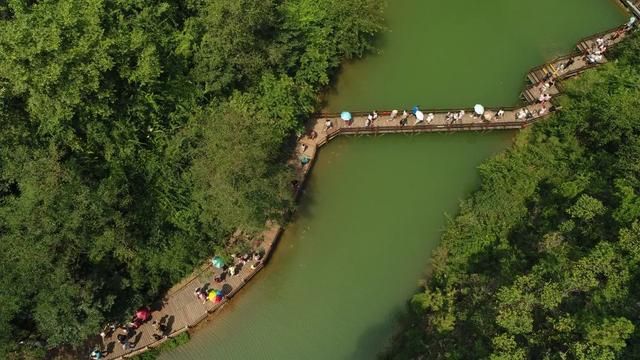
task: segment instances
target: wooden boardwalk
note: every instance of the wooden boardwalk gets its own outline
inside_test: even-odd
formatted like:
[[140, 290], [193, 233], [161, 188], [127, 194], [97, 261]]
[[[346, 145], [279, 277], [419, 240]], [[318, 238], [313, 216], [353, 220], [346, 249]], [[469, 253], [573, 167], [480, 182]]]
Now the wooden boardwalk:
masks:
[[[264, 255], [260, 261], [252, 259], [248, 261], [236, 275], [227, 278], [221, 283], [215, 283], [212, 279], [222, 271], [213, 267], [209, 261], [190, 276], [170, 289], [161, 303], [152, 307], [152, 320], [143, 324], [130, 335], [130, 343], [134, 346], [126, 349], [117, 341], [117, 335], [123, 333], [123, 329], [117, 329], [102, 341], [101, 348], [107, 352], [105, 359], [120, 359], [134, 356], [160, 345], [170, 338], [174, 337], [196, 325], [220, 308], [236, 294], [256, 273], [262, 269], [270, 257], [282, 230], [277, 224], [268, 224], [267, 228], [257, 240], [255, 251], [264, 250]], [[196, 288], [222, 290], [225, 296], [220, 304], [209, 301], [203, 304], [195, 295]], [[162, 321], [166, 326], [165, 337], [157, 341], [153, 336], [156, 332], [152, 325], [153, 320]]]
[[[380, 111], [376, 120], [367, 125], [367, 113], [352, 113], [353, 119], [348, 123], [339, 118], [339, 114], [321, 114], [310, 121], [308, 133], [300, 138], [289, 163], [296, 168], [296, 198], [299, 194], [312, 168], [319, 148], [340, 135], [402, 133], [512, 129], [521, 129], [550, 114], [552, 110], [549, 103], [543, 104], [537, 101], [541, 93], [554, 95], [559, 93], [559, 81], [577, 74], [596, 65], [584, 61], [584, 53], [577, 52], [555, 59], [549, 63], [531, 70], [527, 76], [531, 84], [523, 93], [527, 103], [520, 107], [497, 108], [487, 109], [483, 117], [475, 116], [472, 109], [432, 110], [421, 109], [428, 119], [419, 123], [414, 116], [410, 116], [405, 125], [401, 123], [403, 109], [399, 109], [399, 114], [392, 119], [390, 111]], [[150, 321], [146, 322], [131, 335], [130, 342], [135, 346], [125, 349], [117, 342], [116, 336], [123, 331], [119, 329], [102, 339], [94, 342], [108, 353], [103, 359], [123, 359], [142, 353], [195, 326], [223, 306], [259, 271], [264, 267], [274, 249], [282, 230], [278, 224], [267, 224], [266, 229], [254, 242], [254, 250], [265, 250], [265, 256], [258, 262], [252, 259], [245, 264], [237, 275], [226, 279], [221, 283], [214, 283], [213, 279], [220, 271], [207, 263], [192, 275], [170, 289], [161, 303], [152, 307], [152, 319], [165, 322], [167, 327], [164, 339], [156, 340], [153, 336], [155, 332]], [[223, 290], [225, 297], [222, 303], [202, 302], [193, 294], [198, 287], [212, 289]], [[620, 28], [590, 37], [580, 42], [579, 48], [591, 48], [597, 39], [603, 37], [612, 42], [620, 41], [624, 34], [613, 38]], [[548, 73], [552, 73], [557, 82], [547, 87]], [[570, 66], [561, 67], [570, 59], [574, 60]], [[452, 114], [459, 114], [457, 121], [452, 118]], [[501, 116], [496, 116], [499, 110], [505, 111]]]
[[527, 80], [531, 83], [522, 93], [523, 100], [530, 102], [536, 102], [543, 92], [553, 95], [558, 93], [557, 89], [543, 89], [542, 86], [551, 78], [558, 80], [566, 79], [576, 75], [590, 68], [607, 62], [607, 58], [603, 56], [601, 60], [592, 64], [586, 59], [589, 52], [597, 48], [597, 40], [602, 39], [607, 47], [614, 45], [623, 39], [626, 34], [622, 32], [624, 25], [580, 40], [577, 46], [578, 50], [566, 55], [557, 58], [543, 65], [531, 69], [527, 74]]
[[621, 0], [622, 4], [635, 16], [640, 20], [640, 0]]

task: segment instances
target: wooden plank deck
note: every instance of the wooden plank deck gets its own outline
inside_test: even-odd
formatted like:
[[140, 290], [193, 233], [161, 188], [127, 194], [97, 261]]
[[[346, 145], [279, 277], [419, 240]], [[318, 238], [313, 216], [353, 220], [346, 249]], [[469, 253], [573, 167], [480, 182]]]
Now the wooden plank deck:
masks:
[[[118, 329], [104, 339], [100, 347], [107, 352], [105, 359], [120, 359], [134, 356], [149, 349], [159, 345], [168, 338], [175, 336], [191, 327], [195, 326], [226, 303], [243, 287], [247, 280], [254, 276], [263, 266], [264, 262], [268, 260], [277, 239], [281, 231], [281, 227], [276, 224], [269, 224], [261, 236], [261, 240], [255, 250], [263, 249], [265, 254], [260, 261], [260, 265], [252, 269], [252, 265], [257, 265], [256, 260], [250, 259], [235, 276], [226, 278], [224, 282], [220, 283], [213, 282], [213, 277], [221, 272], [220, 268], [216, 269], [208, 263], [204, 265], [190, 276], [170, 289], [161, 303], [152, 307], [152, 320], [163, 320], [167, 327], [166, 334], [167, 338], [158, 341], [153, 336], [155, 332], [152, 325], [152, 321], [147, 321], [130, 335], [130, 341], [133, 347], [125, 349], [117, 342], [117, 335], [123, 333], [123, 329]], [[223, 301], [217, 304], [208, 301], [204, 304], [194, 294], [197, 287], [222, 290], [226, 295]]]
[[590, 63], [587, 59], [587, 54], [597, 48], [597, 39], [602, 39], [608, 48], [624, 39], [627, 33], [621, 31], [625, 26], [621, 26], [583, 39], [579, 42], [578, 46], [579, 52], [574, 52], [570, 54], [556, 58], [548, 63], [530, 70], [527, 75], [530, 85], [524, 89], [521, 95], [522, 99], [529, 103], [537, 102], [541, 94], [547, 93], [553, 96], [558, 93], [557, 88], [547, 88], [544, 84], [553, 78], [555, 81], [566, 79], [576, 75], [588, 69], [607, 62], [606, 56], [603, 56], [602, 60], [596, 63]]
[[[608, 46], [614, 45], [623, 39], [626, 34], [621, 32], [625, 26], [623, 25], [582, 39], [581, 39], [577, 46], [578, 51], [573, 52], [569, 54], [558, 57], [547, 63], [533, 68], [528, 72], [526, 77], [531, 85], [537, 84], [547, 80], [552, 77], [557, 78], [562, 78], [565, 74], [572, 73], [577, 70], [586, 70], [585, 64], [589, 65], [586, 58], [587, 53], [597, 47], [597, 39], [602, 38]], [[596, 64], [590, 64], [595, 66]]]
[[[296, 197], [298, 196], [313, 166], [319, 148], [334, 138], [341, 135], [404, 133], [447, 131], [467, 131], [513, 129], [523, 128], [550, 114], [549, 103], [543, 104], [537, 101], [540, 93], [558, 94], [561, 79], [573, 76], [598, 64], [589, 64], [582, 53], [573, 53], [554, 60], [529, 72], [527, 77], [533, 84], [525, 89], [527, 104], [519, 108], [487, 109], [484, 118], [475, 116], [472, 109], [438, 110], [422, 110], [425, 115], [433, 114], [431, 121], [418, 122], [414, 116], [409, 117], [405, 125], [401, 124], [402, 108], [395, 118], [390, 117], [391, 111], [380, 111], [378, 119], [367, 125], [367, 113], [353, 113], [353, 119], [348, 123], [340, 119], [339, 114], [320, 114], [313, 119], [309, 125], [310, 132], [300, 138], [289, 162], [296, 170]], [[161, 304], [156, 304], [152, 309], [152, 319], [166, 321], [167, 327], [166, 336], [173, 337], [195, 326], [226, 303], [259, 271], [264, 267], [274, 250], [282, 230], [278, 224], [268, 223], [264, 232], [254, 241], [255, 249], [263, 249], [266, 253], [259, 263], [252, 259], [245, 264], [236, 276], [226, 278], [224, 282], [219, 284], [211, 281], [221, 270], [212, 267], [208, 261], [190, 276], [174, 286], [167, 292]], [[167, 338], [155, 341], [153, 325], [148, 321], [136, 330], [131, 337], [133, 348], [123, 349], [115, 337], [123, 331], [118, 329], [96, 345], [107, 352], [103, 359], [121, 359], [131, 357], [163, 343]], [[223, 301], [217, 304], [210, 302], [203, 303], [193, 294], [198, 287], [213, 289], [224, 289], [226, 296]], [[598, 37], [607, 37], [610, 42], [620, 41], [622, 36], [614, 38], [615, 29], [607, 33], [594, 36], [581, 41], [580, 47], [592, 47]], [[558, 82], [548, 87], [542, 88], [548, 73], [554, 74]], [[465, 112], [458, 120], [454, 121], [447, 114]], [[522, 112], [526, 112], [530, 115], [523, 119], [517, 115]], [[495, 116], [500, 109], [505, 113], [500, 117]], [[331, 123], [331, 128], [326, 127], [327, 120]], [[571, 58], [572, 64], [566, 65]], [[310, 134], [312, 129], [315, 135]]]
[[621, 0], [622, 4], [633, 14], [640, 20], [640, 1], [636, 0]]

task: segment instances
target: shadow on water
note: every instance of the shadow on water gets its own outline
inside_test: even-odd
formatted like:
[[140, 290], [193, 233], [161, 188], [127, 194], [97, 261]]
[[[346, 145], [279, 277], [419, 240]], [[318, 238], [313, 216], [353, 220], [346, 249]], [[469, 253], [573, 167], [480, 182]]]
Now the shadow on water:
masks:
[[[408, 312], [406, 308], [396, 308], [393, 313], [386, 317], [384, 321], [379, 322], [369, 327], [358, 339], [355, 352], [352, 354], [351, 359], [361, 359], [386, 358], [387, 353], [390, 345], [389, 340], [389, 328], [390, 324], [398, 324], [406, 320], [408, 315]], [[372, 349], [380, 349], [380, 344], [386, 344], [387, 344], [383, 350], [378, 353], [374, 353]]]

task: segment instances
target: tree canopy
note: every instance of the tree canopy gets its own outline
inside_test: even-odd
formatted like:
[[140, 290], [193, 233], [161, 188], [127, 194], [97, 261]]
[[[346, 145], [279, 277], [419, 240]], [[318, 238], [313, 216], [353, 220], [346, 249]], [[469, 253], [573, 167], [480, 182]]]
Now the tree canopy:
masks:
[[103, 325], [152, 300], [198, 265], [216, 247], [224, 246], [229, 234], [238, 228], [256, 232], [268, 219], [277, 219], [291, 206], [290, 171], [285, 165], [293, 138], [319, 103], [319, 94], [343, 60], [363, 55], [371, 48], [374, 35], [381, 30], [381, 2], [374, 0], [294, 0], [290, 1], [204, 0], [42, 0], [11, 0], [0, 5], [0, 177], [0, 358], [18, 358], [40, 354], [36, 342], [47, 348], [80, 344]]

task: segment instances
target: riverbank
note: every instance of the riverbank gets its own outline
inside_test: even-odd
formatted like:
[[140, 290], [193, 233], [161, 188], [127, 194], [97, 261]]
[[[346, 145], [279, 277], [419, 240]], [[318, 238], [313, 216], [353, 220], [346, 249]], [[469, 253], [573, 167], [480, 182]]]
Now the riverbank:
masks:
[[[349, 124], [340, 119], [337, 114], [325, 114], [315, 119], [309, 128], [316, 133], [310, 133], [301, 138], [289, 163], [297, 169], [295, 191], [299, 195], [312, 168], [319, 148], [337, 136], [349, 134], [371, 134], [448, 131], [506, 129], [515, 129], [525, 127], [550, 113], [548, 108], [542, 113], [543, 104], [530, 104], [520, 108], [504, 108], [505, 113], [499, 118], [495, 116], [498, 109], [488, 109], [486, 116], [489, 120], [472, 116], [472, 109], [439, 110], [422, 110], [435, 115], [430, 123], [416, 123], [416, 118], [411, 118], [409, 123], [404, 126], [400, 124], [401, 116], [389, 120], [388, 111], [380, 113], [380, 117], [367, 127], [365, 114], [354, 113], [353, 119]], [[264, 266], [278, 239], [281, 229], [279, 225], [273, 224], [263, 234], [258, 246], [266, 251], [265, 260], [251, 270], [252, 261], [248, 262], [238, 275], [223, 284], [213, 284], [205, 280], [212, 278], [215, 272], [208, 264], [168, 292], [164, 302], [153, 314], [154, 319], [166, 318], [171, 325], [166, 332], [167, 337], [173, 337], [195, 326], [224, 305], [234, 295]], [[120, 351], [120, 346], [115, 340], [115, 334], [107, 338], [104, 345], [109, 353], [106, 358], [115, 358], [130, 357], [160, 345], [164, 340], [155, 341], [151, 324], [147, 323], [142, 325], [134, 336], [135, 348]], [[203, 305], [194, 295], [195, 288], [204, 286], [218, 287], [227, 285], [226, 299], [218, 304], [207, 303]], [[447, 112], [459, 113], [465, 111], [464, 115], [454, 123], [447, 119]], [[523, 119], [517, 119], [516, 114], [522, 111], [531, 115]], [[331, 128], [325, 130], [327, 119], [332, 123]], [[566, 71], [564, 75], [575, 75], [574, 71]], [[548, 88], [556, 90], [557, 84]], [[558, 79], [562, 78], [563, 74], [558, 74]], [[537, 88], [543, 84], [534, 84]], [[607, 35], [612, 38], [613, 33]], [[591, 44], [596, 40], [591, 39]]]
[[640, 224], [638, 155], [640, 151], [640, 117], [637, 110], [640, 105], [640, 33], [636, 33], [612, 51], [612, 63], [564, 83], [564, 94], [557, 102], [563, 106], [556, 116], [519, 135], [513, 147], [499, 156], [485, 161], [481, 167], [482, 187], [461, 204], [459, 215], [451, 219], [431, 260], [434, 271], [425, 281], [422, 290], [412, 296], [406, 311], [411, 324], [400, 333], [393, 348], [384, 357], [391, 359], [440, 358], [522, 359], [568, 358], [575, 359], [630, 359], [638, 356], [638, 293]]

